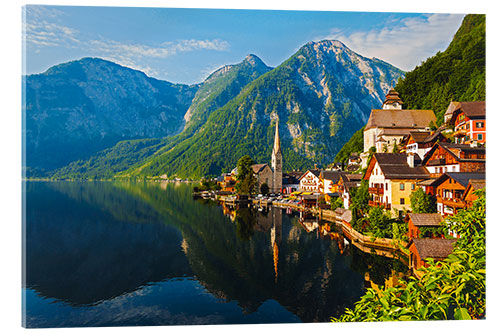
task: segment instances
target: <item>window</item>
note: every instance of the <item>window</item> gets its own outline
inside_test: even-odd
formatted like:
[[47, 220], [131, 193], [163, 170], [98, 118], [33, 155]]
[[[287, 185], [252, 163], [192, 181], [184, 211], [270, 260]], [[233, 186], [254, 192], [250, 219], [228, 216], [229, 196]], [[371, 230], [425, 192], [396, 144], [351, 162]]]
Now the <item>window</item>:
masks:
[[405, 198], [400, 198], [400, 204], [403, 205], [405, 204]]
[[411, 185], [411, 190], [415, 190], [415, 185], [413, 182]]
[[484, 128], [484, 122], [477, 122], [476, 125], [477, 128]]
[[386, 192], [388, 189], [388, 185], [389, 184], [385, 183], [385, 188]]
[[484, 140], [483, 139], [483, 134], [478, 134], [477, 139], [480, 141]]
[[400, 190], [405, 190], [405, 184], [404, 183], [400, 183]]

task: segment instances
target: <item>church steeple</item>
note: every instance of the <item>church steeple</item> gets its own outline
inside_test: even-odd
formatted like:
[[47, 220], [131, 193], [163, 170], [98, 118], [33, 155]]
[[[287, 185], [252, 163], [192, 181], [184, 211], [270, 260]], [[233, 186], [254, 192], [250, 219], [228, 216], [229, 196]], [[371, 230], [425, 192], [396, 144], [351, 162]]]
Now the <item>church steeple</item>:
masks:
[[273, 154], [276, 152], [280, 151], [281, 152], [280, 140], [279, 133], [279, 118], [276, 123], [275, 133], [275, 137], [273, 150]]
[[399, 96], [398, 92], [392, 88], [391, 88], [386, 96], [385, 100], [382, 107], [384, 109], [402, 109], [403, 102]]
[[279, 121], [277, 118], [276, 125], [274, 143], [272, 154], [272, 160], [273, 178], [272, 191], [276, 193], [277, 192], [281, 192], [282, 186], [282, 157], [280, 141], [279, 132]]

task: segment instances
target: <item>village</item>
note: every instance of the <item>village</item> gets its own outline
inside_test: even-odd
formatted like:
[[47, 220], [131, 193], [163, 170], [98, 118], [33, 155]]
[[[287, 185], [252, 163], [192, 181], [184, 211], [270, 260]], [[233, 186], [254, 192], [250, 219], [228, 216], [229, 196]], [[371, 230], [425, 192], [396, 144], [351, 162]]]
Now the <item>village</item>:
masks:
[[[255, 184], [254, 190], [244, 194], [237, 190], [238, 178], [238, 167], [212, 180], [217, 183], [217, 191], [206, 191], [195, 194], [205, 197], [209, 197], [225, 204], [249, 203], [257, 207], [277, 206], [298, 211], [305, 214], [313, 214], [322, 220], [338, 224], [347, 238], [358, 246], [373, 251], [400, 251], [407, 256], [409, 266], [418, 278], [418, 268], [427, 265], [426, 259], [443, 260], [453, 251], [453, 245], [460, 236], [446, 228], [446, 218], [455, 214], [460, 210], [471, 206], [477, 198], [476, 190], [485, 190], [486, 135], [485, 102], [450, 102], [440, 127], [435, 127], [437, 120], [433, 110], [403, 110], [403, 102], [395, 90], [390, 89], [381, 108], [372, 110], [363, 132], [364, 152], [351, 154], [346, 165], [335, 163], [324, 169], [316, 168], [304, 171], [282, 172], [283, 163], [278, 121], [276, 120], [274, 144], [270, 164], [251, 164]], [[380, 224], [376, 230], [374, 219], [389, 222]], [[323, 228], [323, 232], [328, 232], [329, 228]]]

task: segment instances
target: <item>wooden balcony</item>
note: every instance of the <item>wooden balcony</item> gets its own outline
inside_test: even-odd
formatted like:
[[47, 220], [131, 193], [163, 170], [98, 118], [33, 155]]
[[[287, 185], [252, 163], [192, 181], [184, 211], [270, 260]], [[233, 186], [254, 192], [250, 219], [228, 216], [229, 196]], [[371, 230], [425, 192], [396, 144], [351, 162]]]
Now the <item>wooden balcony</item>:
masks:
[[374, 207], [380, 207], [384, 209], [389, 210], [391, 209], [391, 204], [388, 203], [378, 202], [370, 200], [369, 202], [369, 206]]
[[437, 198], [437, 202], [450, 207], [459, 208], [464, 208], [466, 204], [462, 199], [458, 198], [444, 198], [440, 196], [436, 196]]
[[456, 131], [452, 134], [456, 137], [462, 137], [467, 135], [468, 133], [466, 129], [460, 129]]
[[372, 194], [379, 195], [383, 195], [384, 193], [384, 188], [382, 187], [369, 187], [368, 190], [369, 193]]

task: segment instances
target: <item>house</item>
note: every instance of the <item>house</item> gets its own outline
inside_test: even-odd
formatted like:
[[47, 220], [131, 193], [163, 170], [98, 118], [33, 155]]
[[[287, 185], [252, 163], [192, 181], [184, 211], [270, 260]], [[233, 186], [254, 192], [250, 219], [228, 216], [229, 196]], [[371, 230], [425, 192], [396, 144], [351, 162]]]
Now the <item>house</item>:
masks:
[[320, 192], [323, 194], [334, 193], [338, 192], [337, 189], [337, 183], [341, 176], [345, 172], [337, 171], [328, 171], [322, 170], [319, 177], [321, 185], [320, 188]]
[[441, 225], [443, 221], [442, 215], [437, 213], [409, 213], [405, 219], [408, 225], [408, 231], [407, 235], [410, 239], [413, 238], [420, 238], [424, 237], [429, 238], [443, 238], [442, 234], [438, 236], [438, 230]]
[[355, 165], [359, 167], [359, 166], [361, 163], [361, 159], [358, 153], [353, 153], [349, 156], [348, 161], [348, 166]]
[[422, 167], [414, 165], [414, 155], [410, 154], [409, 155], [398, 153], [375, 153], [369, 163], [363, 178], [369, 182], [369, 192], [372, 198], [369, 202], [369, 206], [378, 206], [390, 211], [395, 216], [395, 209], [400, 215], [405, 210], [410, 210], [410, 195], [416, 188], [416, 183], [430, 177], [426, 169]]
[[472, 147], [466, 144], [460, 144], [441, 142], [436, 142], [429, 152], [426, 153], [421, 165], [425, 166], [432, 177], [437, 177], [446, 172], [485, 172], [486, 152], [485, 147]]
[[290, 194], [299, 190], [300, 186], [299, 178], [301, 177], [303, 173], [299, 171], [291, 171], [293, 172], [283, 173], [282, 188], [282, 193]]
[[484, 179], [471, 179], [468, 184], [463, 195], [463, 201], [465, 202], [465, 206], [467, 207], [471, 207], [473, 205], [474, 201], [478, 198], [476, 194], [475, 193], [476, 190], [485, 189], [486, 184], [486, 180]]
[[371, 147], [375, 147], [377, 152], [383, 152], [392, 151], [393, 144], [399, 144], [403, 138], [413, 131], [424, 131], [428, 130], [429, 124], [437, 120], [432, 110], [402, 110], [403, 103], [395, 89], [391, 89], [387, 95], [381, 109], [373, 109], [371, 112], [363, 133], [364, 145], [364, 151], [367, 152]]
[[447, 172], [438, 178], [431, 184], [435, 189], [438, 213], [444, 216], [452, 215], [456, 214], [457, 210], [464, 208], [466, 205], [464, 198], [465, 191], [470, 181], [477, 180], [485, 180], [485, 172]]
[[351, 188], [360, 186], [363, 175], [361, 174], [349, 174], [345, 173], [341, 175], [341, 176], [338, 182], [337, 189], [339, 194], [343, 201], [344, 209], [348, 209], [351, 203], [350, 200], [350, 192]]
[[223, 173], [221, 176], [217, 177], [217, 184], [219, 185], [222, 192], [234, 192], [235, 190], [236, 179], [232, 173]]
[[411, 131], [403, 140], [402, 145], [406, 148], [404, 148], [406, 153], [413, 153], [419, 156], [420, 159], [422, 160], [427, 152], [432, 149], [432, 148], [436, 142], [450, 142], [442, 133], [443, 127], [433, 132], [427, 131]]
[[264, 182], [265, 183], [269, 186], [270, 190], [272, 190], [273, 178], [273, 172], [269, 166], [268, 164], [255, 164], [251, 166], [253, 170], [254, 174], [257, 179], [257, 187], [259, 191], [261, 186]]
[[315, 169], [311, 169], [313, 170], [307, 170], [299, 179], [299, 181], [300, 185], [299, 190], [303, 192], [307, 192], [320, 193], [320, 189], [321, 185], [320, 176], [321, 170]]
[[466, 144], [475, 143], [484, 144], [486, 141], [486, 129], [485, 124], [486, 110], [484, 101], [478, 101], [474, 102], [451, 102], [445, 114], [445, 121], [454, 127], [455, 142]]
[[410, 266], [414, 269], [418, 269], [422, 267], [428, 267], [428, 264], [424, 261], [427, 259], [442, 260], [448, 257], [448, 255], [452, 253], [454, 244], [456, 239], [425, 238], [412, 238], [406, 247], [410, 249], [410, 258], [409, 262]]

